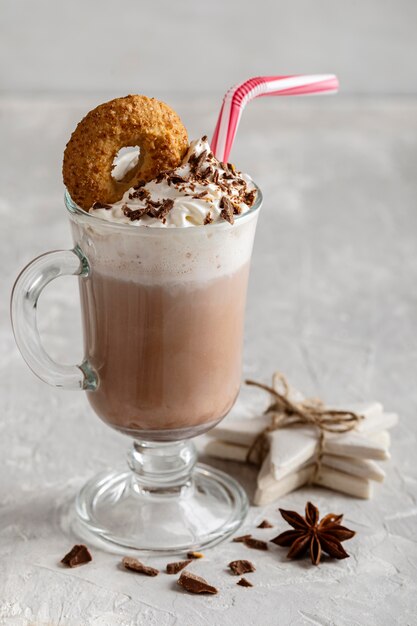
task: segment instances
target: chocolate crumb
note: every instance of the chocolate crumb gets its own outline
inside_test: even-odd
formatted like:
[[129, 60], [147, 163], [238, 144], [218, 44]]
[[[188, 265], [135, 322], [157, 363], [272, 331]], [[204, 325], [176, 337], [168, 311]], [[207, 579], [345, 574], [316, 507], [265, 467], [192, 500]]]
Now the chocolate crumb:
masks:
[[92, 209], [103, 209], [108, 210], [112, 208], [112, 205], [99, 202], [95, 202], [92, 207]]
[[204, 222], [204, 225], [207, 225], [213, 222], [213, 218], [211, 216], [211, 212], [209, 211], [206, 215]]
[[138, 209], [133, 211], [132, 211], [129, 216], [131, 221], [137, 221], [137, 220], [141, 219], [146, 212], [146, 209]]
[[190, 551], [187, 554], [187, 558], [190, 559], [199, 559], [204, 557], [204, 554], [200, 552]]
[[144, 574], [148, 576], [155, 576], [159, 574], [159, 570], [149, 566], [145, 565], [135, 558], [129, 557], [123, 557], [122, 562], [123, 566], [127, 569], [135, 572]]
[[246, 560], [236, 560], [229, 563], [229, 567], [232, 571], [234, 575], [242, 575], [242, 574], [256, 571], [255, 567], [250, 561]]
[[129, 199], [136, 199], [136, 198], [143, 201], [150, 197], [150, 193], [147, 189], [141, 188], [134, 191], [135, 192], [129, 194]]
[[243, 543], [248, 539], [252, 537], [252, 535], [251, 534], [248, 534], [244, 535], [233, 538], [232, 542], [243, 542]]
[[65, 555], [61, 561], [62, 564], [66, 565], [71, 568], [79, 566], [87, 563], [93, 560], [91, 554], [86, 546], [82, 544], [76, 545]]
[[193, 152], [192, 152], [189, 157], [188, 160], [188, 164], [190, 165], [191, 169], [194, 169], [196, 161], [197, 161], [197, 155]]
[[169, 212], [170, 212], [174, 205], [174, 201], [171, 199], [167, 199], [165, 200], [164, 200], [160, 209], [159, 208], [158, 216], [156, 216], [160, 219], [164, 219]]
[[192, 166], [195, 174], [196, 173], [197, 174], [205, 161], [208, 151], [204, 150], [199, 156], [195, 158], [195, 161], [193, 158]]
[[240, 215], [242, 211], [242, 209], [240, 205], [236, 201], [232, 203], [234, 212], [234, 214]]
[[141, 219], [142, 216], [146, 214], [147, 210], [147, 208], [141, 208], [133, 210], [130, 208], [125, 204], [122, 207], [123, 214], [127, 217], [132, 221], [136, 221], [140, 219]]
[[257, 528], [262, 529], [269, 528], [273, 528], [273, 526], [269, 521], [265, 519], [257, 526]]
[[210, 177], [213, 172], [213, 169], [212, 169], [209, 164], [206, 169], [203, 171], [199, 173], [200, 178], [204, 181]]
[[165, 171], [161, 171], [155, 178], [155, 182], [157, 182], [158, 183], [163, 181], [166, 176], [167, 172]]
[[227, 163], [228, 167], [232, 174], [236, 174], [236, 169], [233, 163]]
[[246, 193], [244, 197], [244, 201], [247, 206], [252, 207], [255, 202], [256, 196], [256, 191], [255, 189]]
[[228, 197], [223, 195], [221, 198], [219, 206], [223, 209], [221, 212], [221, 217], [227, 221], [231, 224], [235, 223], [234, 222], [234, 218], [233, 214], [234, 212], [234, 208], [231, 202]]
[[257, 538], [250, 537], [246, 539], [245, 539], [243, 543], [248, 547], [253, 549], [262, 550], [268, 550], [268, 545], [265, 541], [256, 539]]
[[162, 205], [163, 204], [159, 201], [154, 201], [148, 198], [146, 207], [147, 211], [147, 215], [151, 217], [158, 218], [159, 214], [159, 210], [161, 209]]
[[149, 198], [147, 201], [148, 208], [150, 207], [152, 208], [159, 209], [162, 205], [161, 201], [157, 200], [153, 200]]
[[198, 194], [194, 194], [193, 197], [195, 199], [200, 199], [205, 197], [208, 193], [208, 191], [204, 190]]
[[198, 594], [202, 593], [215, 594], [219, 591], [213, 586], [209, 584], [206, 580], [201, 577], [191, 573], [187, 571], [183, 571], [177, 582], [181, 586], [188, 592]]
[[243, 587], [252, 587], [254, 586], [250, 581], [243, 577], [236, 583], [236, 584]]
[[205, 142], [205, 140], [206, 142], [208, 138], [207, 135], [204, 135], [201, 139], [201, 141]]
[[192, 559], [188, 559], [190, 560], [185, 560], [176, 562], [168, 563], [166, 567], [166, 573], [169, 574], [176, 574], [183, 569], [193, 561]]
[[168, 177], [167, 180], [168, 184], [175, 184], [173, 185], [183, 184], [187, 182], [185, 179], [180, 176], [175, 174]]
[[219, 177], [219, 171], [217, 169], [214, 172], [213, 177], [213, 181], [216, 185], [218, 183]]

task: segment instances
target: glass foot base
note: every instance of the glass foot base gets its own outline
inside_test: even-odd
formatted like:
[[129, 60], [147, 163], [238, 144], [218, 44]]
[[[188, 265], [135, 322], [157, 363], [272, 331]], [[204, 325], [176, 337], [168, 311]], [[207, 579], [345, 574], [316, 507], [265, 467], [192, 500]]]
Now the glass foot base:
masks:
[[248, 512], [248, 499], [242, 487], [227, 474], [203, 464], [197, 464], [194, 468], [189, 481], [179, 489], [153, 492], [142, 488], [131, 471], [103, 473], [88, 482], [77, 496], [76, 507], [80, 528], [111, 548], [121, 548], [162, 553], [176, 553], [210, 547], [225, 539], [237, 530]]

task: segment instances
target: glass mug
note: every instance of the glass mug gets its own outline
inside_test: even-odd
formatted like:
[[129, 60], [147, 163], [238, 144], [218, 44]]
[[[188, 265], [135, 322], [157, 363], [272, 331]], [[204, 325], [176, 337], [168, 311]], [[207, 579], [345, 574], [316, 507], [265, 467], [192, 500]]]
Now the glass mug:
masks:
[[[134, 439], [127, 470], [106, 472], [89, 481], [77, 496], [76, 511], [82, 531], [107, 542], [127, 548], [171, 552], [213, 545], [233, 533], [244, 519], [248, 506], [247, 497], [239, 484], [225, 473], [196, 462], [196, 452], [190, 438], [205, 432], [219, 422], [233, 406], [240, 387], [244, 316], [250, 260], [262, 195], [258, 188], [256, 203], [248, 212], [236, 217], [234, 226], [223, 220], [202, 227], [178, 228], [146, 228], [106, 221], [84, 211], [74, 204], [67, 192], [65, 197], [74, 243], [73, 250], [46, 253], [33, 261], [18, 276], [12, 295], [12, 321], [16, 342], [26, 362], [38, 377], [49, 384], [67, 389], [85, 389], [91, 407], [104, 422]], [[46, 284], [63, 275], [79, 276], [85, 358], [79, 366], [60, 365], [52, 360], [42, 346], [37, 328], [36, 313], [38, 299]]]

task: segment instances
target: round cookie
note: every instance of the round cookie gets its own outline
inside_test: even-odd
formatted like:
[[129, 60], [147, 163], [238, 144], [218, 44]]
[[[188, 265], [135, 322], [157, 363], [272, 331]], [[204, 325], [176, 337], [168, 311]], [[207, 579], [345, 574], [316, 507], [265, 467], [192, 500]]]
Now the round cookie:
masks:
[[[126, 190], [141, 182], [147, 182], [157, 176], [161, 171], [175, 168], [179, 165], [188, 147], [187, 132], [178, 115], [166, 104], [153, 98], [139, 95], [129, 95], [100, 105], [91, 111], [79, 122], [64, 151], [63, 170], [64, 182], [73, 200], [82, 208], [88, 211], [96, 201], [105, 204], [119, 201]], [[113, 161], [119, 150], [126, 146], [139, 146], [140, 152], [138, 164], [126, 180], [117, 181], [112, 175]]]

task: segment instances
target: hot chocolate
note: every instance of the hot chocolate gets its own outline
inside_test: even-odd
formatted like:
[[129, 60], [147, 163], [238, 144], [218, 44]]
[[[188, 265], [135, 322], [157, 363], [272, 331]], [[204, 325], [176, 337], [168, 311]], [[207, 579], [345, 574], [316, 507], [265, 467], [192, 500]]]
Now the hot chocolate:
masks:
[[82, 281], [81, 289], [86, 355], [100, 380], [98, 390], [88, 393], [89, 401], [97, 414], [116, 429], [148, 439], [163, 438], [163, 430], [169, 436], [173, 430], [183, 429], [193, 435], [212, 426], [229, 411], [235, 400], [240, 384], [243, 324], [248, 268], [247, 263], [235, 272], [208, 281], [158, 285], [141, 284], [137, 281], [118, 278], [95, 272], [92, 280]]
[[83, 250], [88, 250], [90, 277], [80, 280], [86, 359], [97, 375], [98, 388], [88, 393], [90, 403], [100, 417], [115, 428], [145, 440], [181, 438], [197, 434], [210, 428], [230, 410], [238, 392], [240, 381], [244, 312], [249, 265], [256, 215], [249, 214], [257, 191], [251, 180], [231, 165], [218, 162], [211, 153], [207, 141], [203, 139], [192, 143], [180, 166], [174, 170], [161, 173], [154, 181], [128, 190], [120, 201], [111, 205], [94, 204], [89, 214], [99, 219], [89, 220], [89, 228], [76, 230], [75, 239]]

